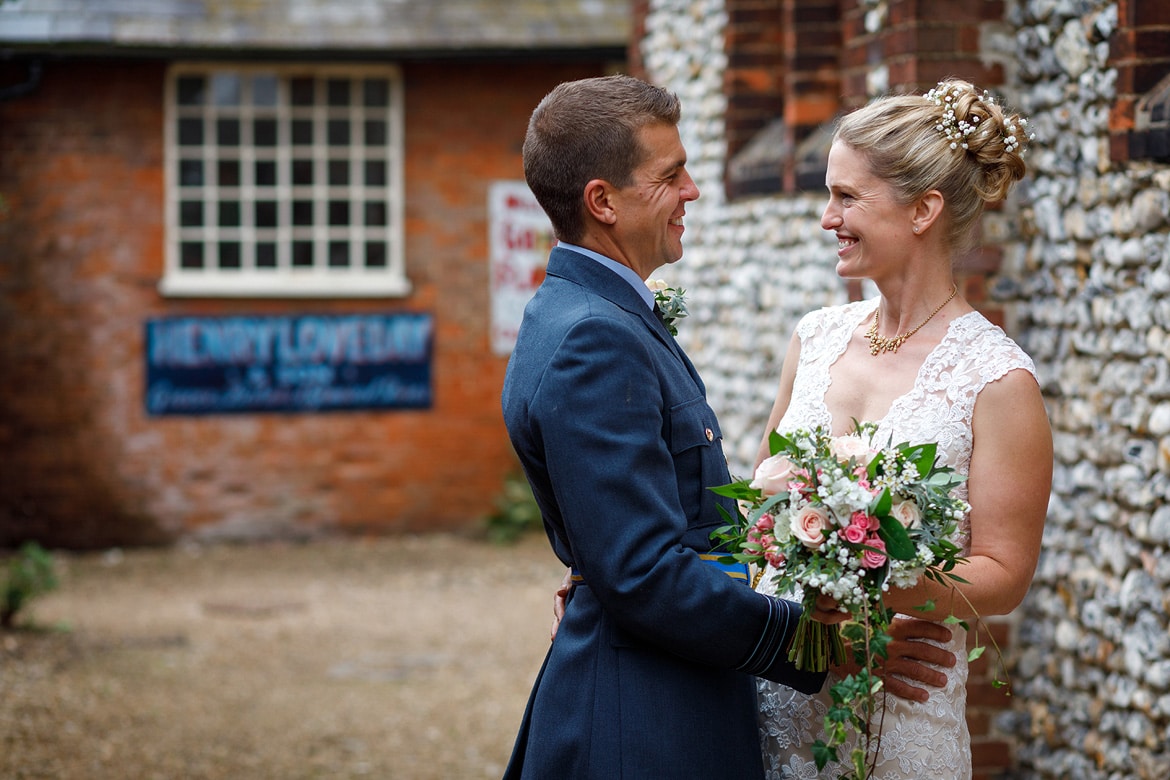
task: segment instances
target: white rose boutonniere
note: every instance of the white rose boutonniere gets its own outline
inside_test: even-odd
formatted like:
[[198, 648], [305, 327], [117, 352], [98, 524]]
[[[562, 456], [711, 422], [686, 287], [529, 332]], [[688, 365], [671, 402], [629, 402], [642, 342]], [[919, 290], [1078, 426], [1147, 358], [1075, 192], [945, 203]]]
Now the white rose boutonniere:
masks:
[[664, 281], [660, 279], [649, 279], [646, 283], [648, 287], [653, 293], [655, 302], [662, 314], [664, 323], [672, 336], [677, 336], [677, 321], [688, 316], [684, 289], [671, 287]]

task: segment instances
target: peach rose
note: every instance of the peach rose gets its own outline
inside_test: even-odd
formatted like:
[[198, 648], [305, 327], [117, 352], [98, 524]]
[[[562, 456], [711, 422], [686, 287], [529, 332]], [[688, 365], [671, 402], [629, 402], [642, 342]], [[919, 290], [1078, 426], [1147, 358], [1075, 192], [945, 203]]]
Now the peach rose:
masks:
[[794, 515], [791, 522], [791, 527], [794, 534], [805, 546], [811, 549], [818, 549], [824, 544], [826, 537], [826, 530], [829, 525], [829, 516], [826, 510], [818, 506], [807, 505]]
[[843, 461], [853, 458], [860, 464], [867, 465], [873, 457], [875, 453], [866, 442], [856, 435], [832, 437], [829, 443], [830, 452], [837, 459]]
[[793, 474], [793, 466], [790, 460], [784, 455], [773, 455], [760, 463], [756, 470], [750, 487], [761, 490], [764, 495], [768, 496], [773, 495], [786, 491]]
[[891, 516], [898, 520], [903, 527], [909, 529], [914, 529], [919, 527], [921, 520], [921, 513], [919, 508], [915, 502], [911, 500], [904, 500], [892, 505], [890, 512]]

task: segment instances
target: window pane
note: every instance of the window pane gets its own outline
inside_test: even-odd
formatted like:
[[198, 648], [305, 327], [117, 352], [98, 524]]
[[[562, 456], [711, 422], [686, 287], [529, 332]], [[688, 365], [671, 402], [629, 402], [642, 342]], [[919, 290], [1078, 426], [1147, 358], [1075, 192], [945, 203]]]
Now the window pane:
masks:
[[177, 100], [179, 105], [190, 106], [202, 106], [205, 100], [206, 86], [205, 78], [199, 76], [185, 76], [177, 79]]
[[277, 77], [273, 74], [258, 74], [252, 77], [252, 103], [257, 106], [277, 106], [278, 84]]
[[366, 79], [363, 83], [363, 102], [366, 107], [384, 107], [389, 105], [389, 82], [384, 79]]
[[349, 246], [348, 242], [331, 242], [329, 246], [329, 267], [349, 267]]
[[258, 146], [269, 147], [275, 146], [277, 142], [277, 124], [275, 119], [257, 119], [254, 123], [253, 133], [254, 135], [254, 144]]
[[292, 161], [292, 183], [295, 185], [311, 185], [313, 182], [313, 161], [303, 159]]
[[219, 245], [219, 268], [224, 269], [237, 269], [241, 267], [241, 257], [240, 244], [237, 242], [221, 242]]
[[259, 186], [276, 186], [277, 182], [277, 167], [275, 161], [257, 161], [255, 165], [255, 183]]
[[232, 73], [218, 73], [211, 76], [212, 103], [217, 106], [238, 106], [240, 102], [240, 78], [238, 74]]
[[222, 146], [238, 146], [240, 142], [240, 122], [236, 119], [218, 119], [216, 122], [217, 136], [217, 143]]
[[350, 122], [347, 120], [330, 120], [327, 125], [327, 143], [331, 146], [343, 146], [350, 144]]
[[342, 186], [349, 184], [349, 164], [347, 160], [330, 160], [328, 164], [328, 183], [332, 186]]
[[378, 146], [385, 145], [387, 141], [387, 122], [379, 120], [367, 120], [365, 123], [365, 144], [368, 146]]
[[291, 79], [290, 84], [290, 95], [292, 104], [298, 106], [312, 106], [314, 103], [314, 80], [310, 77], [299, 77]]
[[328, 205], [328, 224], [331, 226], [345, 226], [349, 225], [349, 216], [350, 204], [346, 201], [330, 201]]
[[181, 159], [179, 162], [179, 185], [185, 187], [197, 187], [204, 185], [203, 164], [201, 160]]
[[293, 267], [302, 268], [313, 266], [313, 254], [312, 243], [307, 241], [295, 241], [292, 245], [292, 263]]
[[366, 186], [386, 186], [386, 168], [385, 161], [379, 160], [368, 160], [364, 163], [365, 179]]
[[292, 209], [293, 226], [311, 226], [313, 223], [313, 201], [294, 201]]
[[184, 201], [180, 203], [180, 226], [185, 227], [201, 227], [203, 224], [203, 203], [200, 201]]
[[183, 242], [181, 245], [180, 266], [185, 269], [202, 269], [204, 265], [203, 258], [203, 244], [199, 242]]
[[178, 120], [178, 144], [185, 146], [198, 146], [203, 144], [204, 135], [203, 130], [203, 123], [202, 119], [196, 118], [184, 118]]
[[371, 268], [383, 268], [387, 266], [386, 251], [386, 245], [382, 242], [368, 242], [365, 247], [366, 252], [365, 263], [366, 267]]
[[218, 224], [221, 227], [238, 227], [241, 223], [241, 208], [239, 202], [231, 201], [226, 201], [219, 204], [218, 211], [219, 215]]
[[259, 228], [273, 228], [277, 226], [278, 212], [278, 207], [276, 201], [258, 201], [255, 205], [255, 225]]
[[370, 226], [385, 226], [387, 223], [387, 211], [385, 202], [367, 202], [364, 209], [365, 213], [365, 225]]
[[350, 105], [350, 81], [347, 79], [329, 79], [327, 82], [327, 98], [329, 106], [344, 107]]
[[313, 142], [313, 125], [311, 120], [303, 119], [296, 119], [291, 122], [291, 133], [293, 145], [311, 145]]
[[237, 160], [220, 160], [217, 165], [218, 184], [223, 187], [238, 187], [241, 181], [240, 174], [240, 162]]
[[277, 264], [276, 261], [276, 246], [274, 243], [264, 242], [256, 245], [256, 256], [255, 265], [259, 268], [275, 268]]

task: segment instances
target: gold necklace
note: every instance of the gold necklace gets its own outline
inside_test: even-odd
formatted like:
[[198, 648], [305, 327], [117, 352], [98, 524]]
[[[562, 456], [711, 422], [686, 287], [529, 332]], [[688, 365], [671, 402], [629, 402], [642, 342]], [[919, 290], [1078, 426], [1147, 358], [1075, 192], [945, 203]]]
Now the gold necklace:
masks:
[[869, 342], [871, 355], [875, 356], [887, 352], [896, 353], [902, 344], [917, 332], [939, 313], [943, 307], [953, 299], [957, 293], [957, 285], [952, 288], [952, 293], [924, 320], [916, 327], [906, 333], [889, 338], [878, 337], [877, 331], [879, 326], [880, 312], [880, 305], [875, 311], [874, 320], [866, 335]]

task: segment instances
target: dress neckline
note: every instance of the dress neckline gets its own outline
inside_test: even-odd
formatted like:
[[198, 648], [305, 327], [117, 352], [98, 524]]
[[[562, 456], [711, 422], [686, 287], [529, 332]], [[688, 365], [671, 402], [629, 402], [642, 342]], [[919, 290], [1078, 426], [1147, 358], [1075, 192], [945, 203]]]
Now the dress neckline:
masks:
[[[873, 421], [880, 429], [884, 428], [892, 413], [904, 402], [920, 391], [924, 371], [931, 363], [941, 348], [951, 339], [956, 324], [970, 317], [983, 317], [976, 309], [951, 319], [942, 338], [928, 353], [917, 370], [913, 384], [906, 392], [894, 398], [881, 417]], [[833, 381], [832, 368], [848, 349], [854, 332], [877, 307], [881, 298], [873, 298], [866, 302], [871, 305], [858, 305], [857, 310], [861, 316], [857, 317], [844, 332], [844, 337], [837, 352], [825, 367], [826, 381], [819, 402], [828, 424], [828, 431], [834, 431], [834, 416], [824, 400]]]

